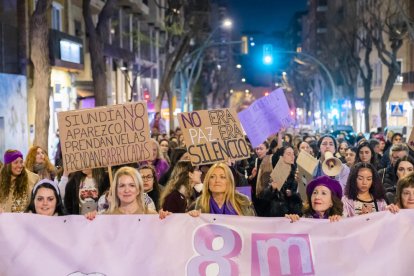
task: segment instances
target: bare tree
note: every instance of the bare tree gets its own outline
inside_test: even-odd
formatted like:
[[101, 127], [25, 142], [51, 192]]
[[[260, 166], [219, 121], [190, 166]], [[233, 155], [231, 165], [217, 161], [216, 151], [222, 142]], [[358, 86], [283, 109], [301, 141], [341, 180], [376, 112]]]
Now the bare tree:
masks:
[[[373, 74], [373, 70], [370, 61], [370, 56], [372, 52], [372, 41], [369, 36], [367, 37], [364, 30], [366, 23], [366, 17], [361, 14], [357, 14], [357, 1], [353, 0], [342, 2], [338, 10], [330, 14], [331, 30], [332, 34], [329, 38], [323, 45], [327, 54], [324, 59], [331, 70], [342, 80], [343, 86], [344, 96], [350, 100], [352, 108], [353, 125], [357, 126], [356, 105], [355, 107], [356, 97], [356, 92], [358, 73], [363, 83], [364, 93], [364, 103], [365, 131], [368, 132], [370, 128], [369, 111], [371, 103], [371, 87]], [[335, 39], [336, 43], [332, 43], [332, 36]]]
[[414, 43], [414, 15], [412, 11], [413, 11], [414, 7], [414, 3], [413, 1], [401, 0], [394, 0], [399, 17], [406, 27], [408, 36], [412, 43], [413, 41]]
[[403, 39], [407, 32], [407, 27], [397, 7], [393, 1], [386, 3], [384, 1], [375, 2], [375, 6], [370, 15], [370, 25], [367, 25], [368, 33], [372, 38], [372, 42], [378, 52], [378, 56], [383, 64], [388, 68], [388, 74], [385, 86], [381, 98], [381, 124], [384, 128], [387, 124], [386, 104], [388, 100], [398, 76], [400, 73], [400, 66], [397, 60], [397, 54], [403, 43]]
[[38, 0], [34, 11], [30, 20], [30, 58], [34, 68], [33, 83], [31, 89], [34, 94], [35, 100], [35, 131], [34, 144], [43, 148], [48, 149], [48, 136], [50, 112], [49, 106], [51, 75], [51, 69], [49, 57], [49, 32], [48, 15], [51, 5], [51, 0]]
[[103, 106], [107, 105], [107, 85], [106, 68], [104, 50], [105, 43], [106, 43], [109, 36], [109, 24], [117, 3], [115, 0], [107, 0], [98, 17], [98, 21], [96, 27], [93, 21], [90, 4], [91, 0], [83, 0], [83, 14], [85, 25], [87, 35], [89, 39], [89, 47], [91, 63], [93, 83], [94, 87], [95, 102], [96, 106]]
[[191, 52], [192, 47], [190, 43], [198, 34], [203, 29], [202, 27], [204, 23], [200, 18], [198, 12], [208, 8], [208, 2], [194, 0], [180, 1], [168, 0], [166, 4], [166, 23], [167, 37], [165, 43], [166, 52], [165, 63], [159, 86], [159, 93], [156, 100], [156, 110], [159, 111], [164, 97], [167, 97], [169, 105], [170, 117], [170, 127], [172, 130], [174, 124], [173, 117], [173, 95], [173, 83], [178, 67], [188, 53]]

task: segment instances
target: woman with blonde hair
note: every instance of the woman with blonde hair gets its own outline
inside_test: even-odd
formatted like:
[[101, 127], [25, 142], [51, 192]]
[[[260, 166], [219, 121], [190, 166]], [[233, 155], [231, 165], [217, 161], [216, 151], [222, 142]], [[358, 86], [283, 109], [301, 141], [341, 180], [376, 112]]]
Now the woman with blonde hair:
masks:
[[153, 166], [155, 168], [157, 181], [159, 181], [162, 176], [168, 171], [169, 167], [170, 167], [168, 162], [164, 158], [161, 152], [159, 143], [154, 139], [151, 139], [152, 149], [152, 156], [151, 161], [144, 161], [139, 163], [139, 166], [146, 165], [144, 164], [149, 164]]
[[25, 162], [25, 167], [30, 171], [39, 175], [40, 179], [47, 179], [54, 180], [57, 171], [53, 164], [50, 161], [47, 152], [39, 146], [32, 146], [29, 150]]
[[198, 167], [193, 166], [190, 161], [183, 161], [178, 162], [175, 166], [173, 170], [170, 178], [161, 196], [160, 201], [160, 205], [163, 210], [168, 211], [174, 213], [185, 213], [188, 209], [192, 202], [202, 189], [199, 189], [201, 180], [201, 172]]
[[[108, 211], [104, 214], [124, 215], [129, 214], [157, 214], [157, 212], [147, 207], [145, 203], [143, 182], [142, 178], [137, 169], [130, 167], [121, 167], [115, 174], [114, 179], [110, 189], [109, 202], [110, 202]], [[86, 219], [93, 220], [96, 216], [97, 212], [95, 211], [86, 214]]]
[[248, 197], [241, 194], [236, 191], [233, 175], [229, 167], [224, 163], [215, 163], [208, 171], [205, 177], [202, 195], [196, 200], [195, 209], [189, 212], [191, 216], [196, 217], [203, 213], [249, 216], [255, 216], [255, 211]]

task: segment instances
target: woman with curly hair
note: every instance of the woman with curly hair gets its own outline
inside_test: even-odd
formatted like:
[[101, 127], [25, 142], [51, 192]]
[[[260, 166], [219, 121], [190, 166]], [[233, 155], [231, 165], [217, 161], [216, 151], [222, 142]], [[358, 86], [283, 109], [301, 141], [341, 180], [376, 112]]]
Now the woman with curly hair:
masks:
[[7, 150], [4, 155], [4, 164], [0, 172], [0, 211], [7, 212], [23, 212], [30, 201], [30, 194], [35, 183], [39, 180], [39, 176], [25, 169], [23, 163], [23, 156], [21, 152], [17, 150]]
[[[164, 211], [168, 211], [174, 213], [185, 213], [189, 207], [201, 191], [201, 186], [199, 185], [201, 181], [201, 172], [198, 167], [193, 166], [190, 161], [183, 161], [178, 162], [174, 168], [172, 172], [171, 176], [161, 196], [160, 201], [160, 206]], [[195, 187], [198, 189], [197, 191]]]
[[387, 206], [385, 194], [385, 190], [382, 184], [379, 176], [374, 166], [370, 163], [360, 162], [352, 167], [345, 189], [345, 195], [342, 199], [344, 206], [344, 216], [348, 217], [382, 211], [389, 210], [393, 213], [398, 212], [398, 207], [393, 204]]
[[230, 215], [251, 216], [255, 216], [255, 212], [252, 204], [248, 197], [237, 192], [235, 186], [233, 175], [229, 166], [224, 163], [215, 163], [208, 171], [205, 177], [202, 195], [196, 200], [195, 209], [189, 212], [191, 216], [196, 217], [203, 213]]
[[40, 179], [47, 179], [54, 180], [56, 173], [56, 169], [53, 164], [49, 160], [47, 152], [39, 146], [32, 146], [29, 150], [25, 162], [25, 167], [30, 171], [39, 175]]
[[[341, 202], [342, 192], [342, 187], [338, 181], [327, 176], [322, 176], [310, 181], [306, 188], [307, 200], [304, 206], [303, 211], [303, 217], [309, 218], [322, 219], [328, 219], [333, 222], [333, 221], [337, 221], [342, 217], [343, 209], [343, 203]], [[293, 222], [299, 220], [299, 214], [287, 214], [285, 217], [289, 219]]]

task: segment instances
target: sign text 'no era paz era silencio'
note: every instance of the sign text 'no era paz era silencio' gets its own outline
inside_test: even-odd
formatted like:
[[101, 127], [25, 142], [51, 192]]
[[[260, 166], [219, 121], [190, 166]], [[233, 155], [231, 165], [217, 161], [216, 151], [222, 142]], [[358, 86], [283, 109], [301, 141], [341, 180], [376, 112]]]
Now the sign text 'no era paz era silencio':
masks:
[[183, 132], [184, 138], [191, 161], [193, 165], [209, 164], [222, 161], [247, 159], [250, 155], [250, 150], [245, 140], [242, 128], [235, 109], [217, 109], [213, 110], [201, 110], [190, 112], [180, 113], [178, 116], [180, 126]]
[[90, 109], [62, 112], [58, 113], [58, 119], [64, 168], [71, 172], [81, 170], [87, 168], [95, 168], [125, 164], [151, 159], [152, 151], [152, 146], [150, 141], [148, 116], [146, 103], [142, 101], [132, 103], [94, 108]]

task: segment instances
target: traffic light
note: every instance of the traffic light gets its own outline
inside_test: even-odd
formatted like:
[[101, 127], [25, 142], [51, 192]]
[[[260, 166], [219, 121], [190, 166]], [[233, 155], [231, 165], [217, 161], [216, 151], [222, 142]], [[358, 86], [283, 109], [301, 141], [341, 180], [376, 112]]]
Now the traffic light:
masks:
[[149, 90], [148, 89], [144, 89], [143, 94], [145, 102], [146, 101], [150, 101], [150, 97]]
[[264, 44], [263, 47], [263, 60], [264, 64], [265, 64], [269, 65], [273, 63], [273, 48], [271, 44]]

